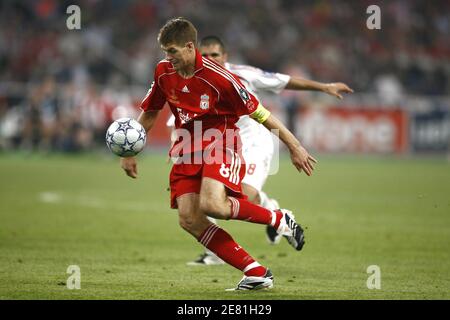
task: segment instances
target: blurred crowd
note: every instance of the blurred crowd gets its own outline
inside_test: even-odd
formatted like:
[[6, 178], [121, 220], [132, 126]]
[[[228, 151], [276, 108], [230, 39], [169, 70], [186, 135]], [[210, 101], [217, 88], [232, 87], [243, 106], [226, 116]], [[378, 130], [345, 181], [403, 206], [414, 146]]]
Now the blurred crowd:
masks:
[[[223, 0], [140, 0], [136, 1], [108, 0], [61, 1], [53, 0], [0, 1], [0, 149], [16, 147], [51, 150], [74, 151], [89, 149], [103, 141], [103, 134], [110, 120], [120, 115], [136, 116], [136, 107], [152, 80], [154, 66], [163, 57], [156, 40], [159, 29], [169, 17], [186, 16], [198, 27], [199, 37], [214, 34], [224, 38], [232, 62], [252, 64], [266, 70], [293, 73], [323, 82], [344, 81], [357, 92], [378, 94], [387, 99], [387, 103], [398, 103], [404, 95], [449, 96], [450, 21], [449, 14], [450, 2], [443, 0], [342, 1], [254, 0], [227, 1]], [[75, 3], [81, 8], [81, 30], [70, 30], [66, 27], [67, 7]], [[381, 9], [381, 30], [370, 30], [366, 27], [367, 7], [377, 3]], [[290, 112], [303, 102], [287, 97], [286, 110]]]

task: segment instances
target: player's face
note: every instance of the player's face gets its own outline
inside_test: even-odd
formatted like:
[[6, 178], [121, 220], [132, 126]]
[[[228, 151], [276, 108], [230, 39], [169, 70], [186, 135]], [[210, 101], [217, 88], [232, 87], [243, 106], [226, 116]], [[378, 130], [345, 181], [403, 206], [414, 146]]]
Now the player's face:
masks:
[[192, 53], [195, 49], [191, 43], [187, 43], [185, 46], [181, 46], [174, 44], [170, 44], [166, 46], [160, 45], [165, 54], [165, 59], [172, 63], [175, 70], [181, 70], [187, 68], [190, 62], [192, 55]]
[[200, 49], [202, 56], [206, 57], [224, 66], [226, 61], [227, 61], [227, 54], [223, 52], [220, 45], [218, 44], [212, 44], [214, 45], [205, 46], [201, 46]]

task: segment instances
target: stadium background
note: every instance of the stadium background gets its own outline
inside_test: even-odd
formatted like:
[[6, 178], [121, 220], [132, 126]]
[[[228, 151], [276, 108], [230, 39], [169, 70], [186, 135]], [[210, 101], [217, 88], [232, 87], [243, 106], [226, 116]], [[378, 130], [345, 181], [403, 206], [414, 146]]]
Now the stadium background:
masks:
[[[0, 5], [0, 202], [0, 298], [85, 298], [201, 299], [246, 298], [295, 299], [449, 298], [450, 193], [449, 156], [450, 149], [449, 1], [177, 1], [77, 1], [38, 0], [34, 1], [2, 1]], [[159, 29], [169, 17], [186, 16], [197, 26], [200, 37], [212, 34], [221, 36], [227, 45], [231, 62], [250, 64], [269, 71], [278, 71], [324, 82], [343, 81], [356, 91], [340, 101], [322, 94], [285, 92], [278, 96], [263, 96], [264, 104], [283, 120], [320, 161], [316, 177], [292, 179], [293, 171], [286, 156], [281, 157], [279, 174], [269, 178], [267, 189], [286, 206], [302, 213], [310, 230], [310, 249], [297, 256], [285, 246], [269, 248], [259, 227], [226, 222], [235, 237], [281, 274], [279, 290], [265, 295], [223, 296], [222, 287], [233, 285], [240, 275], [229, 268], [209, 270], [187, 269], [184, 264], [202, 249], [178, 228], [175, 214], [168, 209], [166, 152], [168, 146], [167, 109], [151, 134], [146, 152], [141, 157], [139, 181], [127, 180], [104, 144], [104, 132], [113, 118], [138, 115], [138, 105], [151, 83], [154, 65], [163, 57], [155, 38]], [[378, 263], [382, 271], [388, 269], [381, 291], [366, 289], [366, 267]], [[69, 264], [79, 264], [83, 273], [82, 291], [65, 289], [66, 269]], [[68, 30], [66, 8], [73, 3], [81, 7], [81, 30]], [[368, 30], [366, 8], [374, 3], [381, 8], [381, 30]]]

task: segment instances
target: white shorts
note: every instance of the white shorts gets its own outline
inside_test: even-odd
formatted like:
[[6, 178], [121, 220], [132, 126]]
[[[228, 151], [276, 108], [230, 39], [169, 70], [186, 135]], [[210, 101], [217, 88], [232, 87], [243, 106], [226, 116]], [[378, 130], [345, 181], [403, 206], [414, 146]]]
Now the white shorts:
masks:
[[274, 150], [272, 138], [269, 133], [268, 138], [264, 139], [260, 139], [255, 143], [247, 143], [247, 146], [244, 140], [243, 143], [243, 156], [245, 160], [246, 164], [246, 173], [242, 183], [246, 184], [251, 186], [260, 192], [264, 185], [269, 174], [271, 166], [271, 161], [273, 156]]

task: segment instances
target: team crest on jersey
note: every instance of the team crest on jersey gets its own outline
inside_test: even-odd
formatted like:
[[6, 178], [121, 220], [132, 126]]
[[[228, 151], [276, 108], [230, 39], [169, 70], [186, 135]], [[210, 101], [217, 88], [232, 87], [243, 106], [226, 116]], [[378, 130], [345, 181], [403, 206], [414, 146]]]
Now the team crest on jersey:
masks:
[[209, 96], [207, 94], [203, 94], [202, 96], [201, 94], [200, 101], [200, 108], [203, 110], [205, 110], [209, 108]]

